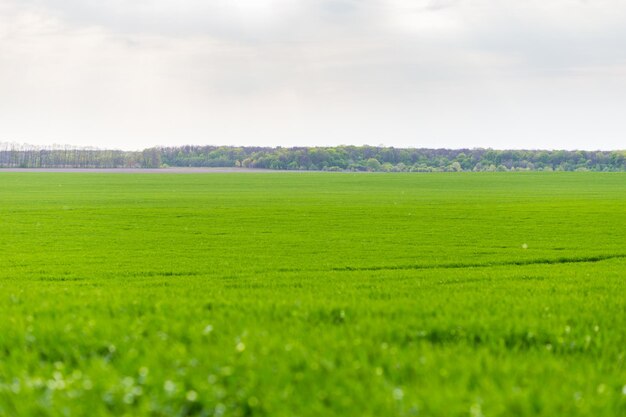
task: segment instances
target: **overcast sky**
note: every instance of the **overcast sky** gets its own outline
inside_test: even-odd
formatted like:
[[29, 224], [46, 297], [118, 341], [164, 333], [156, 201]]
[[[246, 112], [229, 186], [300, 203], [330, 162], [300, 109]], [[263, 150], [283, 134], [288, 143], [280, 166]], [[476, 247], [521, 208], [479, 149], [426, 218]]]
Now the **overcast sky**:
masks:
[[157, 145], [196, 144], [235, 145], [314, 145], [363, 144], [414, 147], [467, 147], [571, 149], [626, 149], [626, 2], [620, 0], [49, 0], [0, 0], [0, 141], [39, 144], [70, 144], [133, 149]]

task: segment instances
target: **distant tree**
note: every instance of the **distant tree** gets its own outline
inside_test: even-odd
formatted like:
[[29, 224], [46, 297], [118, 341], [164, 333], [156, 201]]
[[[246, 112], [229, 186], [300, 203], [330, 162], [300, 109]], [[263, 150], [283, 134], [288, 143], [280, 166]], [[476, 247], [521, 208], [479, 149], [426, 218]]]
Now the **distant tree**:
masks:
[[375, 158], [368, 158], [365, 164], [365, 165], [369, 171], [378, 171], [381, 169], [381, 165], [379, 161]]
[[159, 168], [161, 165], [161, 154], [157, 148], [150, 148], [152, 149], [147, 149], [142, 152], [143, 158], [142, 163], [142, 167], [149, 168]]

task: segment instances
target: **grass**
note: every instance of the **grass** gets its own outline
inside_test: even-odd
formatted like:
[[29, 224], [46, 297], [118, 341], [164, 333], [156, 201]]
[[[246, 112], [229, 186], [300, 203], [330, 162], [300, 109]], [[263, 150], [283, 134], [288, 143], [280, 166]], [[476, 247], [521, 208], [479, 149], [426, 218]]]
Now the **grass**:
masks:
[[282, 173], [278, 174], [148, 175], [1, 173], [0, 186], [0, 416], [562, 416], [614, 416], [626, 414], [626, 173], [347, 174]]

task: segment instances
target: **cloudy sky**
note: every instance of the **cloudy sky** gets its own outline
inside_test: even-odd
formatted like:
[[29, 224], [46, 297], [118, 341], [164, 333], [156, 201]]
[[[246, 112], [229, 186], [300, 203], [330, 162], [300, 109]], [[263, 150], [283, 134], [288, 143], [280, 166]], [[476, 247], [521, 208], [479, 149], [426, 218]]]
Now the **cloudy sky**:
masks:
[[0, 142], [87, 145], [128, 149], [177, 144], [294, 145], [381, 144], [408, 147], [467, 147], [573, 149], [626, 149], [626, 3], [622, 0], [95, 0], [0, 0]]

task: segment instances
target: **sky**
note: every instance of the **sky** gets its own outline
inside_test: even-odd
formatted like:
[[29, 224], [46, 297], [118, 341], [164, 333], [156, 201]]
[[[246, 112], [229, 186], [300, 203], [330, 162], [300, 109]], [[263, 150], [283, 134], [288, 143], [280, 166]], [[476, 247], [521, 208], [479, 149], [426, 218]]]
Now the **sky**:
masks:
[[626, 4], [621, 0], [121, 0], [0, 0], [0, 141], [40, 145], [67, 144], [134, 150], [154, 146], [181, 145], [330, 146], [343, 144], [430, 148], [563, 149], [605, 150], [626, 149]]

